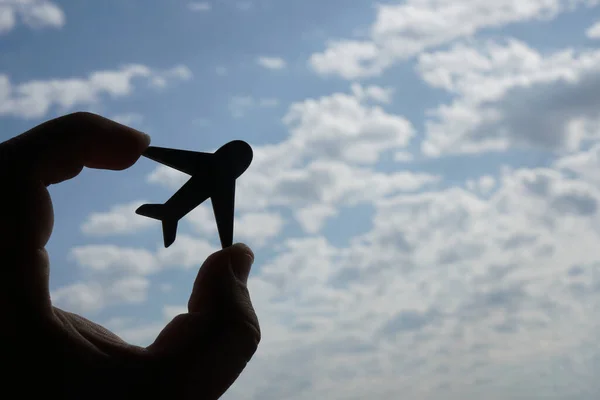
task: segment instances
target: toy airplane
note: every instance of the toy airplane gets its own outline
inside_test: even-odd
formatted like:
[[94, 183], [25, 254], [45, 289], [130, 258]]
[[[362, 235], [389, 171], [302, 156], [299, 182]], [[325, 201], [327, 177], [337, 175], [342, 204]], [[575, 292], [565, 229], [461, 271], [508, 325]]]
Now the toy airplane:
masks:
[[212, 204], [222, 248], [233, 245], [235, 185], [236, 179], [248, 169], [253, 157], [253, 151], [245, 141], [237, 140], [225, 144], [214, 153], [207, 153], [149, 146], [143, 155], [148, 158], [190, 175], [190, 179], [164, 204], [145, 204], [136, 209], [136, 214], [162, 221], [164, 246], [168, 247], [175, 241], [178, 221], [203, 202], [210, 197]]

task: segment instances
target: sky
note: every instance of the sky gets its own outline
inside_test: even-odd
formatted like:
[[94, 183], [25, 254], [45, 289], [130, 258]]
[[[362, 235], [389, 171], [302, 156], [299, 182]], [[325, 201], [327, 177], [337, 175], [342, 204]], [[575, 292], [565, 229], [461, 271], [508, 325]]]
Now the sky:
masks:
[[[152, 145], [211, 152], [230, 140], [243, 139], [254, 148], [254, 161], [237, 183], [234, 239], [248, 244], [257, 255], [248, 285], [261, 324], [262, 340], [256, 355], [223, 399], [271, 400], [344, 399], [527, 399], [586, 400], [596, 398], [600, 385], [600, 123], [600, 0], [415, 0], [376, 2], [361, 0], [217, 0], [202, 2], [146, 0], [61, 1], [0, 0], [0, 140], [6, 140], [46, 120], [74, 111], [92, 111], [151, 134]], [[181, 173], [143, 158], [127, 171], [84, 170], [76, 179], [50, 187], [57, 221], [48, 248], [52, 262], [51, 287], [53, 304], [103, 324], [131, 343], [147, 346], [170, 319], [183, 312], [199, 265], [220, 245], [209, 201], [181, 220], [176, 244], [165, 250], [159, 223], [133, 213], [141, 203], [164, 203], [187, 179]]]

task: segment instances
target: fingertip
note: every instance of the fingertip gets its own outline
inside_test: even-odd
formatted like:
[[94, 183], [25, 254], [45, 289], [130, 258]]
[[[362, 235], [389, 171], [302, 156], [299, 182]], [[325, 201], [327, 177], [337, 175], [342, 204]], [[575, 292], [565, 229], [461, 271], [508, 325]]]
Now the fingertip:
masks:
[[138, 132], [141, 133], [144, 146], [144, 151], [151, 143], [151, 137], [149, 134], [142, 132]]
[[127, 169], [136, 163], [151, 143], [151, 137], [147, 134], [130, 127], [102, 117], [98, 117], [103, 119], [107, 127], [111, 126], [110, 134], [106, 133], [102, 141], [97, 141], [89, 151], [84, 161], [86, 167], [98, 169], [121, 170]]
[[232, 246], [228, 248], [231, 265], [232, 270], [234, 274], [239, 280], [245, 284], [247, 282], [251, 269], [251, 267], [254, 261], [254, 255], [251, 249], [246, 245], [242, 243], [237, 243]]
[[231, 246], [232, 251], [243, 253], [250, 257], [253, 263], [255, 257], [253, 252], [249, 246], [243, 243], [239, 242]]

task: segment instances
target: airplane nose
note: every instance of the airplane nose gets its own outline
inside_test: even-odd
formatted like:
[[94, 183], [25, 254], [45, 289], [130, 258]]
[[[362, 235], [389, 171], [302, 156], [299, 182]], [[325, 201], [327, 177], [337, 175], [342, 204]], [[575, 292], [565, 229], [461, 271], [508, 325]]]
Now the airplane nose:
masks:
[[244, 173], [251, 163], [253, 158], [253, 152], [251, 146], [243, 140], [234, 140], [222, 146], [215, 154], [219, 156], [224, 164], [225, 169], [231, 171], [236, 179], [238, 177]]

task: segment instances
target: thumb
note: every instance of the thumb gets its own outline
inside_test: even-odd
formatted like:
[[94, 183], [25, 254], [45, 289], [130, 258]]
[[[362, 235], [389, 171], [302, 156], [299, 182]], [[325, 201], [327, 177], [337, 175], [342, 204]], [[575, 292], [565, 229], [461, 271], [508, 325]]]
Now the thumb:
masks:
[[148, 350], [155, 355], [160, 364], [160, 385], [167, 390], [170, 397], [218, 399], [237, 378], [257, 349], [261, 336], [258, 320], [252, 305], [246, 284], [254, 257], [252, 251], [244, 244], [236, 244], [211, 255], [201, 267], [195, 282], [188, 305], [188, 313], [180, 315], [168, 324]]

